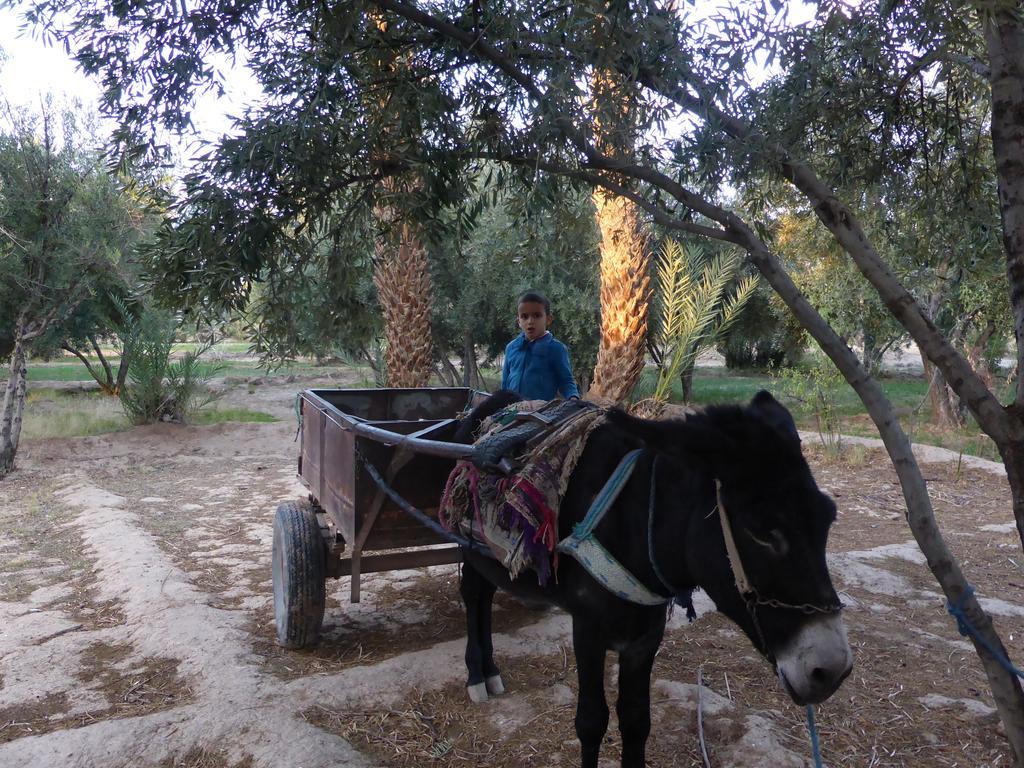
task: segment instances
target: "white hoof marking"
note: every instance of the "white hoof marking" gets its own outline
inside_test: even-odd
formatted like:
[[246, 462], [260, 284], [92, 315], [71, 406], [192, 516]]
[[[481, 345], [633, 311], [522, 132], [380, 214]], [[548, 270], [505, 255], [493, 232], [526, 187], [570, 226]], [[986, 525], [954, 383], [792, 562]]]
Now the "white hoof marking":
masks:
[[506, 692], [500, 674], [485, 678], [485, 684], [487, 693], [491, 695], [500, 695]]
[[488, 697], [488, 693], [486, 683], [482, 682], [474, 685], [467, 685], [467, 690], [470, 698], [473, 703], [481, 703], [487, 701]]

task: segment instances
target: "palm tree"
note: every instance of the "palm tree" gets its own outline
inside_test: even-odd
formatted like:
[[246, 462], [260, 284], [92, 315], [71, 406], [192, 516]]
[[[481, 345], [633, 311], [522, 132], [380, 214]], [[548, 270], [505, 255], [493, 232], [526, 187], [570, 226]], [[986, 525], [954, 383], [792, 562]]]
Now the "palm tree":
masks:
[[391, 210], [382, 206], [376, 210], [378, 222], [390, 223], [389, 231], [378, 238], [373, 277], [383, 314], [386, 346], [384, 355], [387, 385], [393, 387], [421, 387], [427, 385], [432, 368], [431, 301], [432, 288], [426, 251], [412, 223], [392, 220]]
[[[432, 368], [433, 348], [430, 320], [432, 288], [427, 257], [417, 226], [403, 215], [402, 195], [415, 189], [415, 181], [405, 177], [391, 177], [381, 185], [381, 194], [374, 211], [380, 233], [377, 238], [373, 277], [383, 315], [386, 347], [384, 355], [387, 385], [393, 387], [421, 387], [428, 383]], [[391, 111], [397, 108], [384, 88], [383, 94], [373, 106], [381, 123], [385, 146], [378, 147], [376, 152], [379, 166], [383, 167], [411, 148], [389, 140], [390, 126], [396, 117]], [[397, 81], [402, 65], [394, 55], [375, 62], [380, 73]], [[386, 34], [388, 25], [382, 14], [371, 15], [372, 22], [380, 33]]]
[[[601, 311], [600, 345], [589, 394], [617, 402], [626, 399], [638, 381], [644, 366], [650, 284], [648, 269], [647, 239], [637, 207], [632, 201], [599, 187], [593, 194], [597, 221], [601, 231], [600, 295]], [[631, 110], [632, 86], [608, 71], [599, 70], [593, 80], [593, 108], [595, 133], [602, 152], [625, 159], [632, 153], [634, 134]]]

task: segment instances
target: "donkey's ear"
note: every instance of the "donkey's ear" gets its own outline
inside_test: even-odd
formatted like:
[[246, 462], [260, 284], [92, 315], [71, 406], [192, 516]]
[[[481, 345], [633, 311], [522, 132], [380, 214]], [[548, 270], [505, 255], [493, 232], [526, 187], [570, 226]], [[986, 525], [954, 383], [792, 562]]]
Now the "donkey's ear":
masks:
[[750, 405], [750, 411], [758, 414], [770, 425], [783, 434], [795, 440], [798, 445], [800, 441], [799, 434], [793, 418], [789, 411], [766, 390], [760, 390], [753, 398]]

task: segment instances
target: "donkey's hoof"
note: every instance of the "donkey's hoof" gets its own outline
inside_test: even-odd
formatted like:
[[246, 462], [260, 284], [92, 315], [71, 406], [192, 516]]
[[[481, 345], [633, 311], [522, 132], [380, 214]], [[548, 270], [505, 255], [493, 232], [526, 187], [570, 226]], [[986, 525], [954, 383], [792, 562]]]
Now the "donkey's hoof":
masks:
[[506, 692], [500, 674], [496, 674], [485, 679], [486, 692], [491, 695], [500, 695]]
[[481, 703], [487, 701], [488, 697], [488, 689], [485, 682], [480, 682], [482, 683], [467, 685], [467, 690], [470, 698], [473, 703]]

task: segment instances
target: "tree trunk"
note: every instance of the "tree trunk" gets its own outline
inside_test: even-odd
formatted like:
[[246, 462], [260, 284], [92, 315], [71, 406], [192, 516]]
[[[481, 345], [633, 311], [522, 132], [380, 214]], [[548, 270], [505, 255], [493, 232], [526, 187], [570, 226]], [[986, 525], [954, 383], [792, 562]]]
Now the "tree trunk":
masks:
[[462, 378], [463, 386], [475, 389], [481, 389], [481, 380], [476, 355], [476, 351], [473, 336], [471, 332], [466, 330], [463, 335], [462, 368]]
[[[590, 394], [616, 402], [626, 400], [643, 372], [650, 288], [646, 239], [638, 207], [630, 200], [598, 187], [593, 194], [597, 220], [601, 233], [600, 292], [601, 314], [600, 343], [590, 389]], [[621, 79], [607, 72], [600, 72], [593, 78], [593, 110], [596, 141], [602, 150], [613, 156], [632, 155], [634, 136], [630, 111], [631, 95]]]
[[[387, 176], [381, 185], [383, 195], [374, 210], [380, 232], [376, 244], [376, 257], [373, 276], [384, 319], [386, 381], [389, 387], [422, 387], [428, 384], [433, 365], [433, 341], [430, 328], [431, 284], [427, 255], [416, 227], [403, 212], [403, 194], [414, 188], [415, 180], [409, 177]], [[381, 144], [370, 148], [376, 163], [380, 168], [397, 163], [399, 157], [411, 147], [399, 141], [392, 131], [398, 107], [392, 103], [388, 89], [384, 88], [376, 96], [374, 119], [383, 126]], [[390, 51], [376, 62], [381, 78], [396, 77], [405, 65]], [[384, 13], [372, 10], [369, 21], [380, 32], [387, 32], [389, 21]]]
[[95, 338], [90, 335], [89, 339], [103, 371], [102, 376], [92, 365], [84, 353], [68, 344], [62, 344], [62, 349], [78, 357], [92, 377], [100, 387], [101, 391], [107, 394], [117, 396], [120, 391], [119, 385], [123, 385], [123, 381], [115, 381], [111, 367], [102, 352]]
[[24, 335], [24, 320], [19, 320], [15, 334], [8, 379], [5, 391], [2, 409], [0, 413], [0, 480], [13, 470], [19, 443], [27, 386], [27, 374]]
[[[1024, 414], [1024, 376], [1020, 375], [1024, 358], [1024, 121], [1020, 118], [1024, 105], [1024, 29], [1019, 2], [979, 10], [989, 55], [992, 108], [991, 130], [998, 183], [998, 196], [1017, 351], [1017, 378], [1014, 402], [1006, 410], [1008, 418], [1015, 426], [1021, 425]], [[1024, 542], [1024, 439], [1015, 431], [1009, 438], [997, 443], [1007, 471], [1018, 534]], [[1011, 726], [1004, 719], [1018, 765], [1024, 764], [1024, 725], [1017, 724], [1011, 736]]]
[[439, 378], [444, 382], [445, 386], [453, 387], [458, 386], [460, 379], [459, 371], [455, 367], [446, 353], [442, 352], [440, 356], [437, 371]]
[[863, 344], [863, 363], [865, 370], [869, 373], [875, 373], [878, 354], [875, 335], [866, 330], [862, 330]]
[[374, 281], [384, 318], [384, 327], [386, 343], [385, 362], [388, 387], [422, 387], [428, 385], [432, 364], [432, 340], [430, 322], [431, 283], [427, 256], [411, 224], [396, 222], [390, 235], [378, 243], [374, 275]]
[[929, 384], [928, 392], [931, 404], [931, 421], [935, 426], [945, 429], [957, 428], [964, 425], [958, 409], [954, 406], [947, 383], [939, 370], [922, 353], [922, 363], [925, 377]]
[[599, 347], [591, 388], [592, 393], [616, 402], [627, 399], [643, 372], [649, 295], [649, 284], [645, 240], [640, 231], [639, 215], [636, 206], [629, 200], [599, 190], [593, 193], [598, 222], [602, 234], [600, 274], [601, 325]]
[[695, 362], [685, 367], [680, 374], [680, 378], [683, 402], [688, 404], [692, 401], [693, 379], [695, 367]]
[[[1018, 370], [1024, 370], [1020, 364], [1024, 356], [1024, 119], [1020, 116], [1024, 105], [1024, 23], [1021, 19], [1022, 8], [1019, 2], [996, 4], [979, 10], [989, 55], [992, 102], [991, 129], [998, 184], [998, 195], [1017, 350]], [[1018, 407], [1024, 406], [1024, 377], [1018, 377], [1015, 401]]]
[[115, 395], [120, 395], [124, 390], [131, 363], [131, 354], [129, 350], [123, 350], [118, 364], [118, 368], [115, 385]]
[[[961, 427], [965, 422], [961, 408], [954, 406], [954, 397], [942, 372], [929, 359], [924, 348], [919, 343], [918, 348], [925, 378], [928, 383], [928, 393], [931, 405], [931, 424], [944, 429]], [[936, 283], [928, 296], [928, 304], [922, 307], [928, 320], [934, 324], [941, 308], [943, 293], [943, 286], [947, 283], [949, 270], [949, 259], [944, 259], [936, 270]]]
[[968, 353], [967, 358], [969, 362], [989, 388], [993, 388], [993, 375], [985, 355], [985, 350], [996, 331], [994, 320], [989, 320], [986, 326], [982, 329]]

